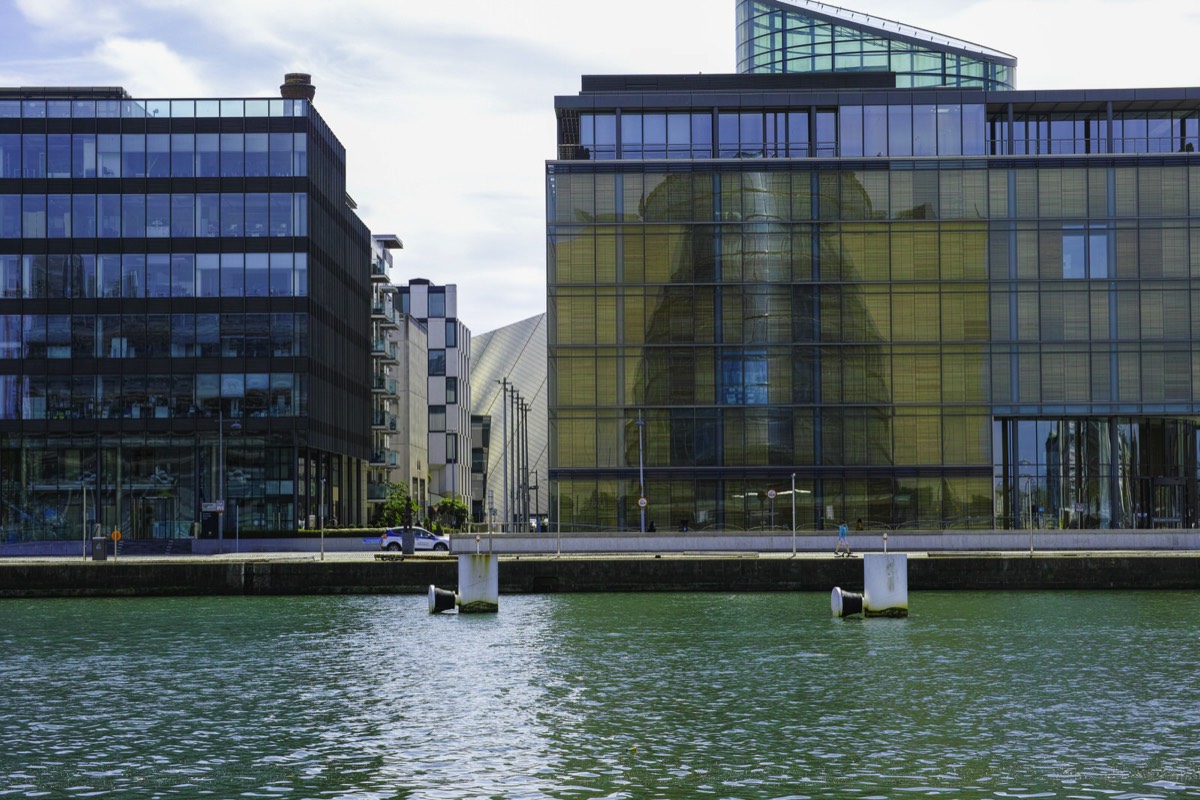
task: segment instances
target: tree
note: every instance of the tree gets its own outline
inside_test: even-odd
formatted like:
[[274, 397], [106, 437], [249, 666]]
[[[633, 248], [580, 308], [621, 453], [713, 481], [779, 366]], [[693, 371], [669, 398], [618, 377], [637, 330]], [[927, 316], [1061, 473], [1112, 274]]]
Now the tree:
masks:
[[387, 496], [379, 515], [379, 522], [386, 527], [412, 526], [417, 508], [416, 502], [409, 494], [407, 486], [403, 484], [390, 483]]
[[468, 507], [454, 496], [444, 498], [434, 507], [434, 511], [445, 524], [455, 530], [461, 530], [466, 523], [469, 513]]

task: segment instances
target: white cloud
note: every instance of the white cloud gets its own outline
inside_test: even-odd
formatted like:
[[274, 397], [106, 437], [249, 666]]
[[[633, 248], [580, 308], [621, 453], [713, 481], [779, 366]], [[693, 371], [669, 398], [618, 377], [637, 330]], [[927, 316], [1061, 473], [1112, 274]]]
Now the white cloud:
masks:
[[81, 39], [94, 38], [102, 33], [113, 34], [126, 28], [119, 6], [114, 4], [89, 0], [15, 0], [15, 5], [31, 24], [39, 27], [43, 35], [59, 39]]
[[188, 97], [209, 95], [209, 87], [201, 77], [204, 71], [203, 66], [190, 63], [172, 50], [165, 42], [113, 37], [104, 40], [96, 48], [93, 54], [96, 61], [105, 66], [127, 86], [136, 85], [138, 95], [144, 97]]

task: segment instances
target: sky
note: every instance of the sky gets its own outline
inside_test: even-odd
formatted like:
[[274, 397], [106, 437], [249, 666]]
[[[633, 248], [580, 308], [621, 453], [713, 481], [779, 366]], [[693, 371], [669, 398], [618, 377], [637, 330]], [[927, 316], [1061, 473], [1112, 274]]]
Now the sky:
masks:
[[[316, 87], [315, 107], [347, 148], [347, 189], [372, 233], [396, 233], [406, 246], [395, 254], [394, 283], [420, 278], [459, 286], [459, 319], [480, 334], [545, 311], [545, 162], [555, 156], [554, 96], [578, 94], [581, 74], [735, 72], [735, 0], [506, 0], [0, 0], [0, 86], [121, 86], [134, 97], [276, 97], [285, 72], [309, 72]], [[977, 43], [1018, 57], [1018, 89], [1162, 87], [1200, 85], [1195, 49], [1200, 37], [1200, 4], [1166, 0], [846, 0], [845, 7]]]

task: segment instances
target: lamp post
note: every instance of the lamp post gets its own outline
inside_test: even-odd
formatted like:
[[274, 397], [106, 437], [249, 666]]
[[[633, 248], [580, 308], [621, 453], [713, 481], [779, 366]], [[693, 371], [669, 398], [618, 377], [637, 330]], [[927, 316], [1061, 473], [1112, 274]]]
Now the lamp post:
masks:
[[[223, 406], [219, 406], [218, 433], [218, 492], [219, 496], [218, 517], [218, 552], [223, 554], [223, 538], [225, 511], [226, 490], [225, 479], [225, 453], [223, 443], [224, 420], [223, 413]], [[241, 431], [241, 423], [235, 419], [230, 427], [233, 432]], [[235, 534], [238, 538], [240, 550], [240, 526], [235, 521]]]
[[639, 487], [640, 529], [643, 534], [646, 532], [646, 509], [645, 494], [643, 444], [643, 430], [645, 422], [642, 418], [642, 413], [639, 408], [639, 417], [636, 423], [638, 430], [639, 460]]
[[522, 502], [522, 532], [528, 532], [529, 522], [530, 488], [530, 481], [528, 455], [528, 412], [530, 408], [530, 404], [527, 400], [523, 400], [520, 407], [522, 436], [518, 446], [522, 463], [521, 480], [523, 485]]
[[535, 531], [539, 533], [542, 532], [540, 517], [540, 498], [539, 493], [540, 487], [536, 482], [528, 488], [532, 493], [534, 498], [535, 506], [534, 521], [535, 519]]
[[[1018, 479], [1024, 478], [1025, 482], [1025, 491], [1026, 497], [1024, 503], [1022, 503], [1022, 514], [1027, 507], [1029, 516], [1030, 546], [1030, 555], [1032, 556], [1034, 552], [1034, 538], [1035, 522], [1034, 499], [1032, 491], [1032, 482], [1034, 475], [1027, 472], [1018, 474]], [[1030, 467], [1034, 466], [1027, 460], [1023, 459], [1018, 462], [1020, 466]]]
[[225, 460], [223, 442], [223, 432], [224, 428], [223, 407], [219, 400], [218, 411], [218, 493], [219, 497], [218, 516], [218, 553], [223, 553], [224, 505], [225, 494], [224, 473]]
[[82, 496], [82, 517], [81, 521], [82, 535], [82, 552], [83, 560], [87, 561], [87, 546], [88, 542], [87, 529], [87, 518], [86, 511], [87, 507], [86, 492], [86, 481], [82, 475], [80, 479]]
[[792, 532], [792, 555], [795, 556], [797, 551], [796, 528], [795, 493], [795, 481], [796, 475], [793, 471], [791, 475], [791, 510]]
[[[503, 508], [504, 520], [509, 520], [508, 456], [507, 450], [508, 442], [507, 408], [508, 396], [508, 383], [506, 377], [500, 381], [502, 388], [502, 418], [503, 422], [502, 437], [505, 449], [502, 455], [504, 481]], [[506, 522], [500, 525], [500, 532], [504, 533]]]

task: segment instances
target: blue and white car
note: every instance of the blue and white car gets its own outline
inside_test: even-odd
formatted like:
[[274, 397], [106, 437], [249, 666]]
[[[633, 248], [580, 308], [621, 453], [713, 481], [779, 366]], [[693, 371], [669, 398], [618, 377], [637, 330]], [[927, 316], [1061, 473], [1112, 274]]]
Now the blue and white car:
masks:
[[[436, 534], [424, 528], [413, 526], [412, 530], [414, 537], [414, 551], [427, 550], [443, 552], [448, 552], [450, 548], [450, 542], [447, 536]], [[380, 546], [382, 550], [395, 551], [402, 551], [404, 528], [398, 527], [385, 530], [380, 538]]]

